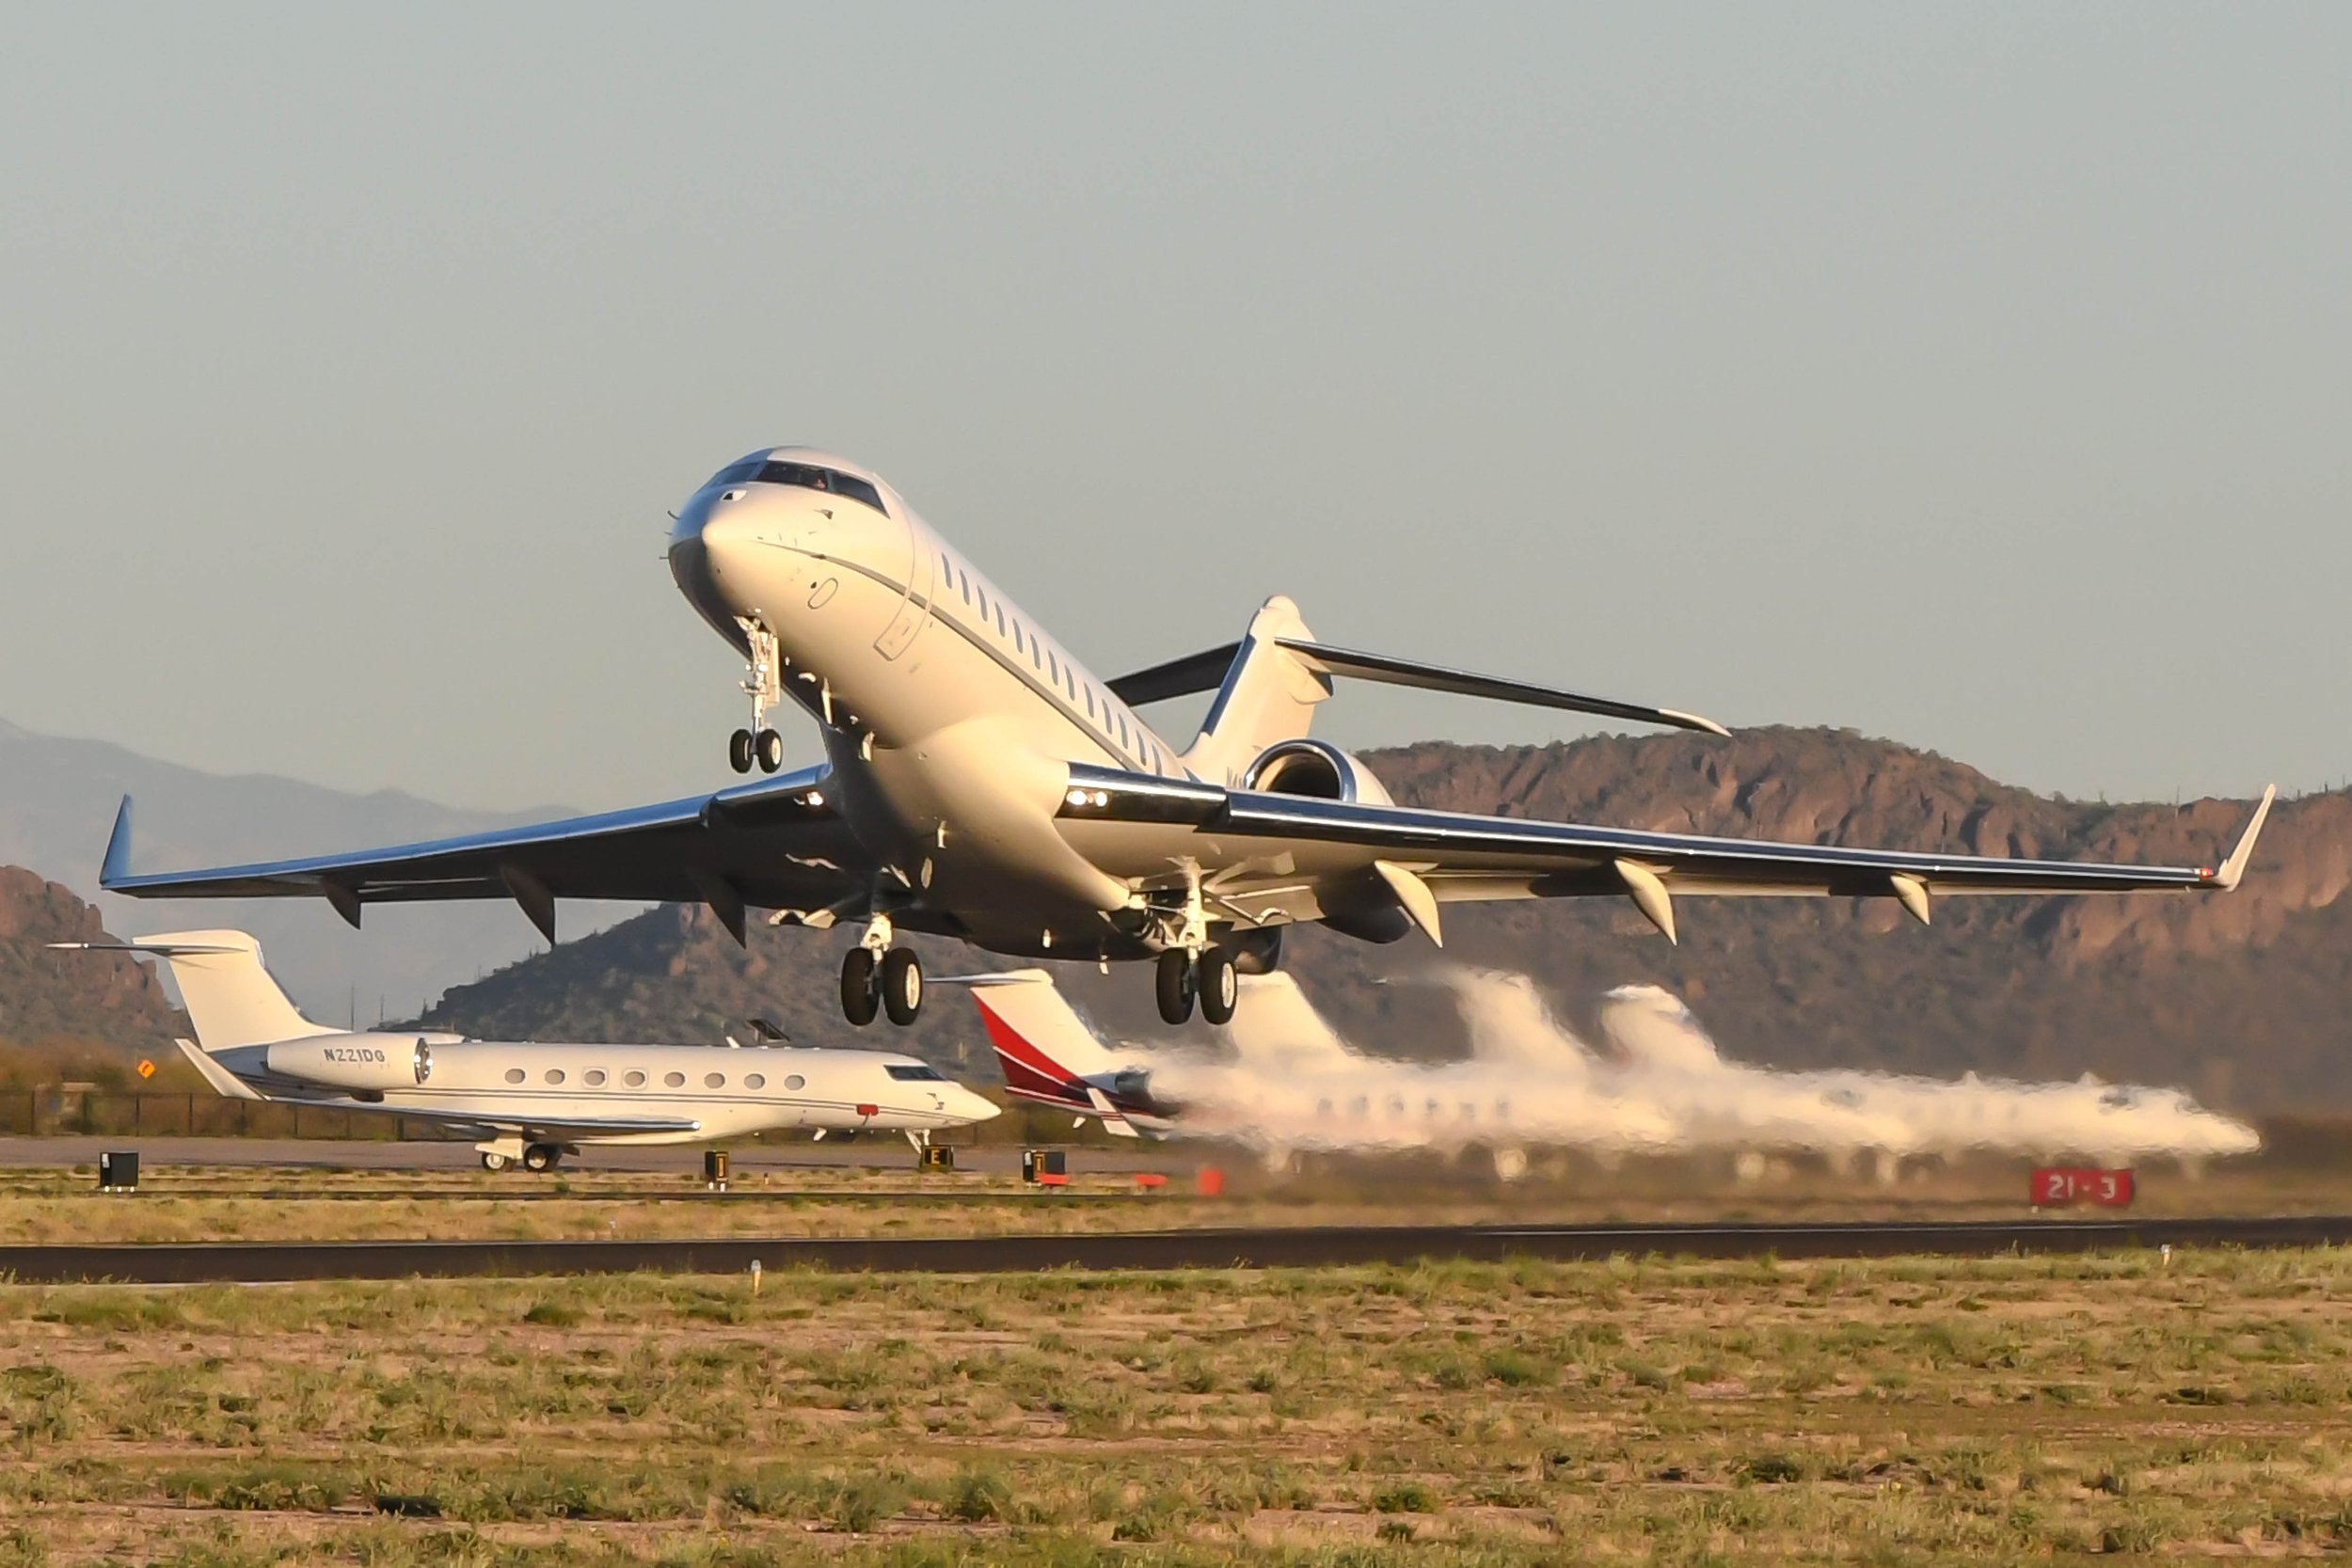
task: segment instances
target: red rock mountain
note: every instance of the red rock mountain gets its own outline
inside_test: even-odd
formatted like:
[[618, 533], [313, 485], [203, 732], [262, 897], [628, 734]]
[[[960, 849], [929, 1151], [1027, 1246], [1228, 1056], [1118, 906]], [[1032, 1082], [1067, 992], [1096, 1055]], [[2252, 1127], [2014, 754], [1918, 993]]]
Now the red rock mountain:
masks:
[[24, 1046], [95, 1045], [118, 1052], [127, 1059], [169, 1050], [172, 1037], [187, 1033], [184, 1018], [168, 1001], [151, 967], [123, 954], [70, 954], [48, 951], [49, 942], [102, 940], [104, 936], [97, 911], [64, 887], [16, 866], [0, 867], [0, 1043]]
[[[1685, 995], [1729, 1055], [1790, 1067], [1852, 1065], [1953, 1075], [1963, 1070], [2177, 1084], [2236, 1110], [2352, 1106], [2352, 797], [2335, 792], [2280, 802], [2245, 883], [2236, 895], [2038, 900], [1945, 898], [1924, 929], [1888, 902], [1684, 898], [1677, 906], [1683, 945], [1675, 949], [1617, 900], [1449, 907], [1442, 955], [1420, 939], [1372, 948], [1312, 927], [1295, 933], [1287, 961], [1322, 1008], [1352, 1037], [1391, 1054], [1443, 1055], [1461, 1050], [1461, 1029], [1442, 991], [1408, 982], [1441, 963], [1514, 968], [1536, 975], [1565, 1020], [1581, 1023], [1609, 988], [1653, 981]], [[1725, 740], [1692, 736], [1605, 737], [1543, 748], [1481, 748], [1428, 743], [1367, 755], [1400, 800], [1443, 808], [1722, 834], [1997, 854], [2217, 863], [2245, 822], [2249, 802], [2111, 805], [2040, 798], [1937, 755], [1842, 732], [1766, 728]], [[697, 910], [663, 909], [449, 992], [431, 1018], [485, 1034], [585, 1039], [709, 1039], [763, 1011], [805, 1042], [893, 1041], [992, 1073], [969, 1007], [943, 990], [912, 1033], [850, 1032], [837, 1021], [832, 993], [842, 937], [756, 928], [745, 952]], [[1075, 964], [1060, 969], [1066, 986], [1106, 1024], [1146, 1038], [1156, 1030], [1143, 970], [1122, 967], [1104, 979]], [[934, 974], [992, 962], [955, 943], [926, 946]]]

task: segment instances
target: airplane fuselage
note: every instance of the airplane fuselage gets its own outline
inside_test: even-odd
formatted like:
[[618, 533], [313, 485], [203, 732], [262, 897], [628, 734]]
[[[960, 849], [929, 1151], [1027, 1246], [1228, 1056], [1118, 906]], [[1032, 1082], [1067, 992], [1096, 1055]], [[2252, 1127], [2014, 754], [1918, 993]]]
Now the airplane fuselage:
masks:
[[598, 1132], [577, 1141], [600, 1144], [704, 1143], [767, 1131], [930, 1132], [996, 1115], [990, 1102], [913, 1058], [862, 1051], [466, 1041], [429, 1032], [336, 1033], [214, 1051], [213, 1061], [270, 1098], [336, 1101], [353, 1100], [384, 1112], [407, 1111], [440, 1120], [676, 1121], [691, 1125], [645, 1132]]
[[1174, 749], [877, 478], [834, 456], [783, 450], [765, 458], [793, 457], [838, 485], [845, 476], [871, 489], [866, 497], [739, 476], [755, 458], [723, 472], [680, 509], [670, 553], [673, 575], [696, 611], [749, 659], [762, 632], [773, 638], [780, 690], [818, 721], [831, 768], [828, 796], [862, 845], [891, 871], [881, 891], [902, 925], [965, 936], [997, 951], [1064, 958], [1148, 953], [1143, 921], [1113, 918], [1139, 906], [1132, 880], [1168, 867], [1121, 863], [1099, 843], [1074, 848], [1057, 824], [1075, 763], [1182, 781], [1190, 777]]

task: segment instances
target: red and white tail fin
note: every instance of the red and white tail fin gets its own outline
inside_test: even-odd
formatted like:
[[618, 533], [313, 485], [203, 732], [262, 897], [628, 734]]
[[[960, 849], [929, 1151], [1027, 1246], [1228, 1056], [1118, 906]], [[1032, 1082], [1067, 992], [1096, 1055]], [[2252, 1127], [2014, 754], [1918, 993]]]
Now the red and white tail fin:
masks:
[[971, 978], [974, 998], [1010, 1093], [1016, 1097], [1070, 1110], [1076, 1115], [1101, 1115], [1107, 1123], [1122, 1118], [1089, 1078], [1116, 1070], [1116, 1061], [1042, 969], [1029, 969]]

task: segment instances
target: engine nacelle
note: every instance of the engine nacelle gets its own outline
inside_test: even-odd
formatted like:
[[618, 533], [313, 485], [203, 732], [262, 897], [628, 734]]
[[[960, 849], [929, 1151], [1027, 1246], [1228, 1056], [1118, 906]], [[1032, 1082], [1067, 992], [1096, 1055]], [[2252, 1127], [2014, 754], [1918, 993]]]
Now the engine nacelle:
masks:
[[267, 1047], [265, 1064], [270, 1074], [299, 1080], [306, 1083], [363, 1092], [413, 1088], [427, 1082], [432, 1070], [432, 1048], [427, 1038], [403, 1035], [358, 1034], [322, 1036], [276, 1043]]
[[1243, 788], [1268, 794], [1385, 805], [1393, 803], [1386, 788], [1356, 756], [1326, 742], [1299, 737], [1266, 748], [1250, 765], [1244, 776]]

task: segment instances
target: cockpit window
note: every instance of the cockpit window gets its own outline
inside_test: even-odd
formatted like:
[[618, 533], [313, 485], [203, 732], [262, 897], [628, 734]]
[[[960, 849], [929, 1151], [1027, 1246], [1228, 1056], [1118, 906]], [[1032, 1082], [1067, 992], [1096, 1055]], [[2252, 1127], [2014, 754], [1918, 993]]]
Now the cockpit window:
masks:
[[747, 458], [720, 470], [709, 483], [709, 487], [723, 488], [749, 482], [757, 477], [763, 465], [761, 458]]
[[866, 480], [850, 475], [836, 472], [832, 474], [833, 486], [835, 492], [858, 500], [879, 512], [887, 513], [877, 487]]
[[759, 467], [755, 477], [761, 482], [803, 487], [841, 495], [887, 514], [877, 487], [871, 483], [854, 476], [809, 465], [780, 461], [769, 461]]
[[917, 1064], [886, 1064], [886, 1071], [891, 1079], [901, 1082], [932, 1082], [945, 1081], [943, 1075], [936, 1069], [927, 1065]]

